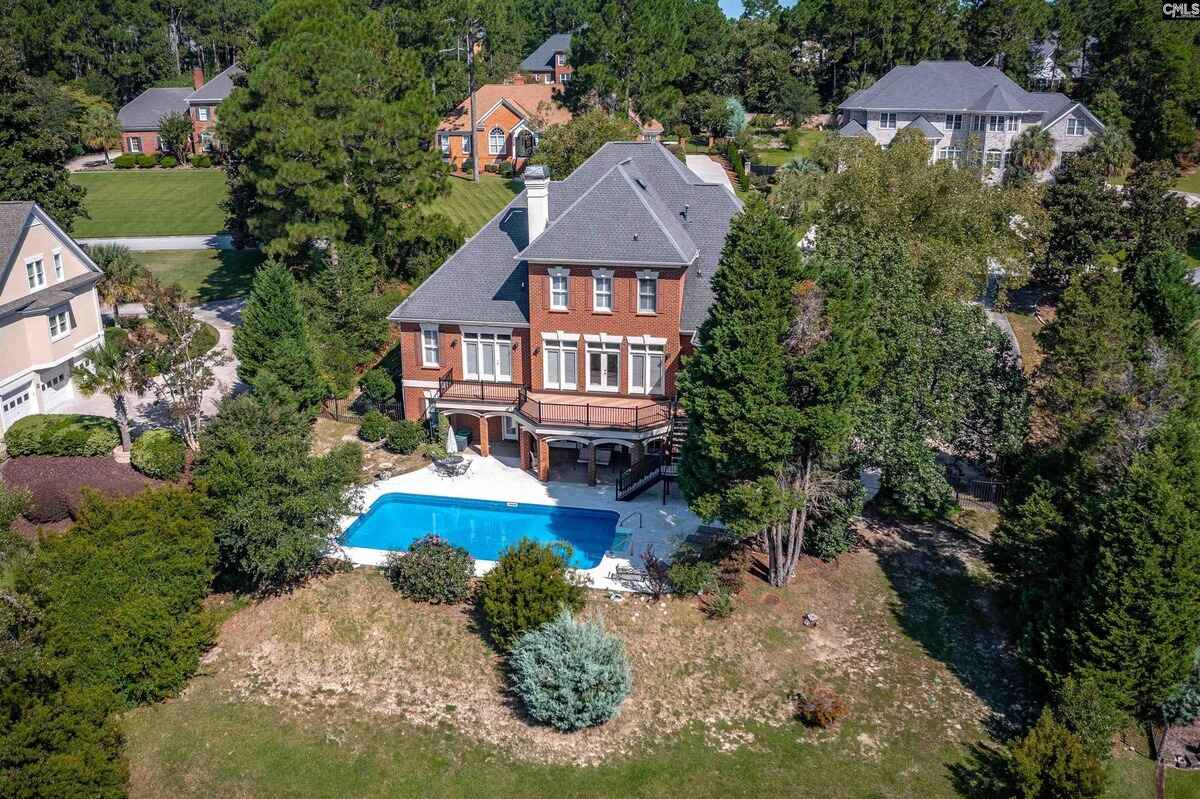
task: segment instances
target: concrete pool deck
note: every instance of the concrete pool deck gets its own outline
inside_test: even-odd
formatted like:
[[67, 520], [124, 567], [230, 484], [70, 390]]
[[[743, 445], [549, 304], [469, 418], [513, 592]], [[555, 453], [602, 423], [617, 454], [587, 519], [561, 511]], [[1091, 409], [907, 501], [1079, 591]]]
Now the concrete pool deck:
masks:
[[[631, 501], [617, 502], [612, 485], [590, 486], [578, 483], [552, 481], [544, 484], [517, 466], [495, 457], [483, 457], [469, 450], [464, 456], [473, 461], [466, 475], [451, 478], [440, 475], [431, 466], [371, 484], [364, 489], [362, 512], [366, 512], [379, 497], [389, 493], [403, 493], [615, 511], [620, 517], [618, 528], [631, 534], [629, 544], [618, 553], [608, 552], [596, 568], [575, 571], [592, 589], [630, 591], [631, 585], [612, 579], [618, 567], [643, 568], [642, 556], [649, 545], [658, 557], [669, 558], [677, 546], [702, 524], [702, 520], [688, 509], [677, 485], [673, 485], [666, 504], [662, 503], [661, 485], [656, 485]], [[341, 555], [356, 565], [380, 566], [389, 551], [354, 547], [340, 547]], [[476, 560], [476, 573], [482, 574], [494, 567], [495, 561]], [[343, 532], [359, 517], [350, 515], [340, 520]]]

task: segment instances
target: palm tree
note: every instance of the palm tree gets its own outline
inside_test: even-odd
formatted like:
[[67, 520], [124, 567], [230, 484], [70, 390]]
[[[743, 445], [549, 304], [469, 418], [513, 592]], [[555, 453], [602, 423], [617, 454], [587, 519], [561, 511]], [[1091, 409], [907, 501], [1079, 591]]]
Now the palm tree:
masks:
[[90, 106], [85, 112], [80, 122], [80, 137], [84, 144], [90, 148], [103, 150], [106, 165], [110, 163], [109, 150], [120, 145], [121, 130], [116, 117], [109, 106]]
[[1053, 164], [1055, 153], [1055, 147], [1053, 139], [1049, 131], [1040, 125], [1034, 125], [1024, 131], [1013, 141], [1010, 158], [1010, 163], [1033, 174], [1046, 170]]
[[1128, 135], [1121, 129], [1114, 126], [1107, 128], [1092, 139], [1085, 151], [1096, 158], [1103, 167], [1107, 176], [1111, 177], [1124, 172], [1129, 166], [1133, 157], [1133, 145]]
[[91, 396], [97, 393], [107, 394], [112, 399], [115, 417], [120, 430], [121, 448], [128, 453], [130, 446], [129, 419], [125, 395], [129, 392], [140, 393], [141, 382], [136, 354], [132, 349], [113, 342], [106, 342], [86, 353], [81, 363], [74, 368], [73, 373], [76, 386], [84, 396]]
[[134, 257], [128, 247], [116, 244], [98, 244], [90, 247], [89, 254], [93, 261], [100, 267], [104, 274], [97, 286], [97, 290], [103, 302], [112, 306], [114, 322], [119, 324], [119, 306], [121, 302], [139, 298], [143, 282], [148, 272]]

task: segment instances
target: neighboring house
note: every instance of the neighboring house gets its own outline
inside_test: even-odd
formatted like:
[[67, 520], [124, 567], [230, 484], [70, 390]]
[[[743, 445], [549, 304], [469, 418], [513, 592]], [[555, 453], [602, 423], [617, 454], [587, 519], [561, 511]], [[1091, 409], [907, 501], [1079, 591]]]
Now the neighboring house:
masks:
[[556, 87], [542, 83], [526, 84], [491, 84], [479, 87], [475, 92], [476, 112], [476, 125], [473, 137], [470, 132], [470, 103], [466, 99], [439, 123], [436, 135], [436, 144], [445, 160], [456, 170], [465, 171], [464, 164], [474, 153], [478, 153], [478, 166], [482, 171], [489, 164], [511, 163], [516, 171], [522, 169], [526, 161], [536, 150], [539, 137], [546, 126], [571, 120], [571, 113], [555, 99]]
[[931, 144], [931, 159], [961, 163], [966, 154], [968, 137], [976, 136], [984, 158], [987, 179], [999, 179], [1006, 167], [1013, 140], [1023, 131], [1038, 124], [1049, 130], [1057, 150], [1051, 170], [1065, 155], [1082, 149], [1105, 126], [1081, 103], [1055, 92], [1027, 92], [994, 66], [977, 67], [965, 61], [922, 61], [914, 66], [897, 66], [871, 86], [853, 94], [839, 106], [839, 132], [842, 136], [867, 138], [886, 147], [899, 130], [912, 126]]
[[15, 420], [30, 414], [51, 411], [73, 398], [72, 370], [82, 355], [102, 341], [102, 329], [96, 285], [103, 275], [83, 249], [34, 202], [0, 202], [0, 349], [0, 430], [6, 430]]
[[552, 35], [520, 63], [519, 68], [520, 72], [534, 82], [553, 85], [562, 85], [570, 80], [573, 70], [569, 62], [569, 54], [572, 35], [567, 32]]
[[408, 419], [424, 419], [432, 407], [447, 415], [456, 430], [468, 429], [486, 456], [496, 442], [508, 439], [522, 466], [547, 480], [552, 458], [584, 459], [594, 479], [598, 446], [620, 449], [632, 464], [663, 444], [674, 418], [677, 373], [713, 300], [711, 283], [730, 222], [742, 205], [725, 185], [703, 182], [659, 143], [611, 141], [562, 181], [552, 181], [544, 165], [525, 169], [525, 190], [420, 285], [388, 318], [400, 327], [404, 412]]
[[232, 92], [234, 77], [243, 71], [236, 62], [206, 83], [202, 68], [193, 69], [193, 88], [150, 88], [121, 108], [117, 116], [122, 129], [121, 152], [128, 154], [157, 154], [163, 151], [158, 135], [160, 119], [167, 114], [187, 113], [193, 124], [192, 149], [197, 152], [215, 149], [216, 142], [212, 128], [215, 123], [217, 106]]
[[1082, 51], [1069, 61], [1064, 63], [1057, 36], [1053, 35], [1036, 43], [1032, 47], [1032, 65], [1029, 75], [1030, 84], [1041, 91], [1057, 91], [1064, 83], [1085, 80], [1091, 77], [1098, 39], [1090, 36], [1086, 41]]

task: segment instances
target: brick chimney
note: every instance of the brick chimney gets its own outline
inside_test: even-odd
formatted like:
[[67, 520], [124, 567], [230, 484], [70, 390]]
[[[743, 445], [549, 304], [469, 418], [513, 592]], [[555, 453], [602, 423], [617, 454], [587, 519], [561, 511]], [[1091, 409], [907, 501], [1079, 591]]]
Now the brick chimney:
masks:
[[526, 190], [528, 230], [528, 242], [532, 243], [544, 230], [548, 222], [549, 208], [549, 189], [550, 177], [549, 168], [544, 165], [531, 165], [524, 170], [524, 182]]
[[197, 66], [192, 69], [192, 80], [194, 91], [199, 89], [205, 84], [204, 72], [202, 67]]

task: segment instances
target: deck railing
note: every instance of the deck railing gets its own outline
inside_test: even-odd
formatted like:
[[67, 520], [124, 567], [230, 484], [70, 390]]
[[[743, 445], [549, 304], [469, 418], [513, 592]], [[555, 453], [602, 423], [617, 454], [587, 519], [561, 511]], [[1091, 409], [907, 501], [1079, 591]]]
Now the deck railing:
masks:
[[461, 400], [513, 405], [514, 409], [534, 424], [557, 425], [635, 431], [652, 429], [666, 425], [671, 418], [672, 406], [671, 402], [658, 402], [637, 407], [625, 407], [541, 400], [530, 397], [525, 387], [514, 384], [483, 381], [461, 381], [445, 376], [439, 379], [438, 397], [449, 400]]

